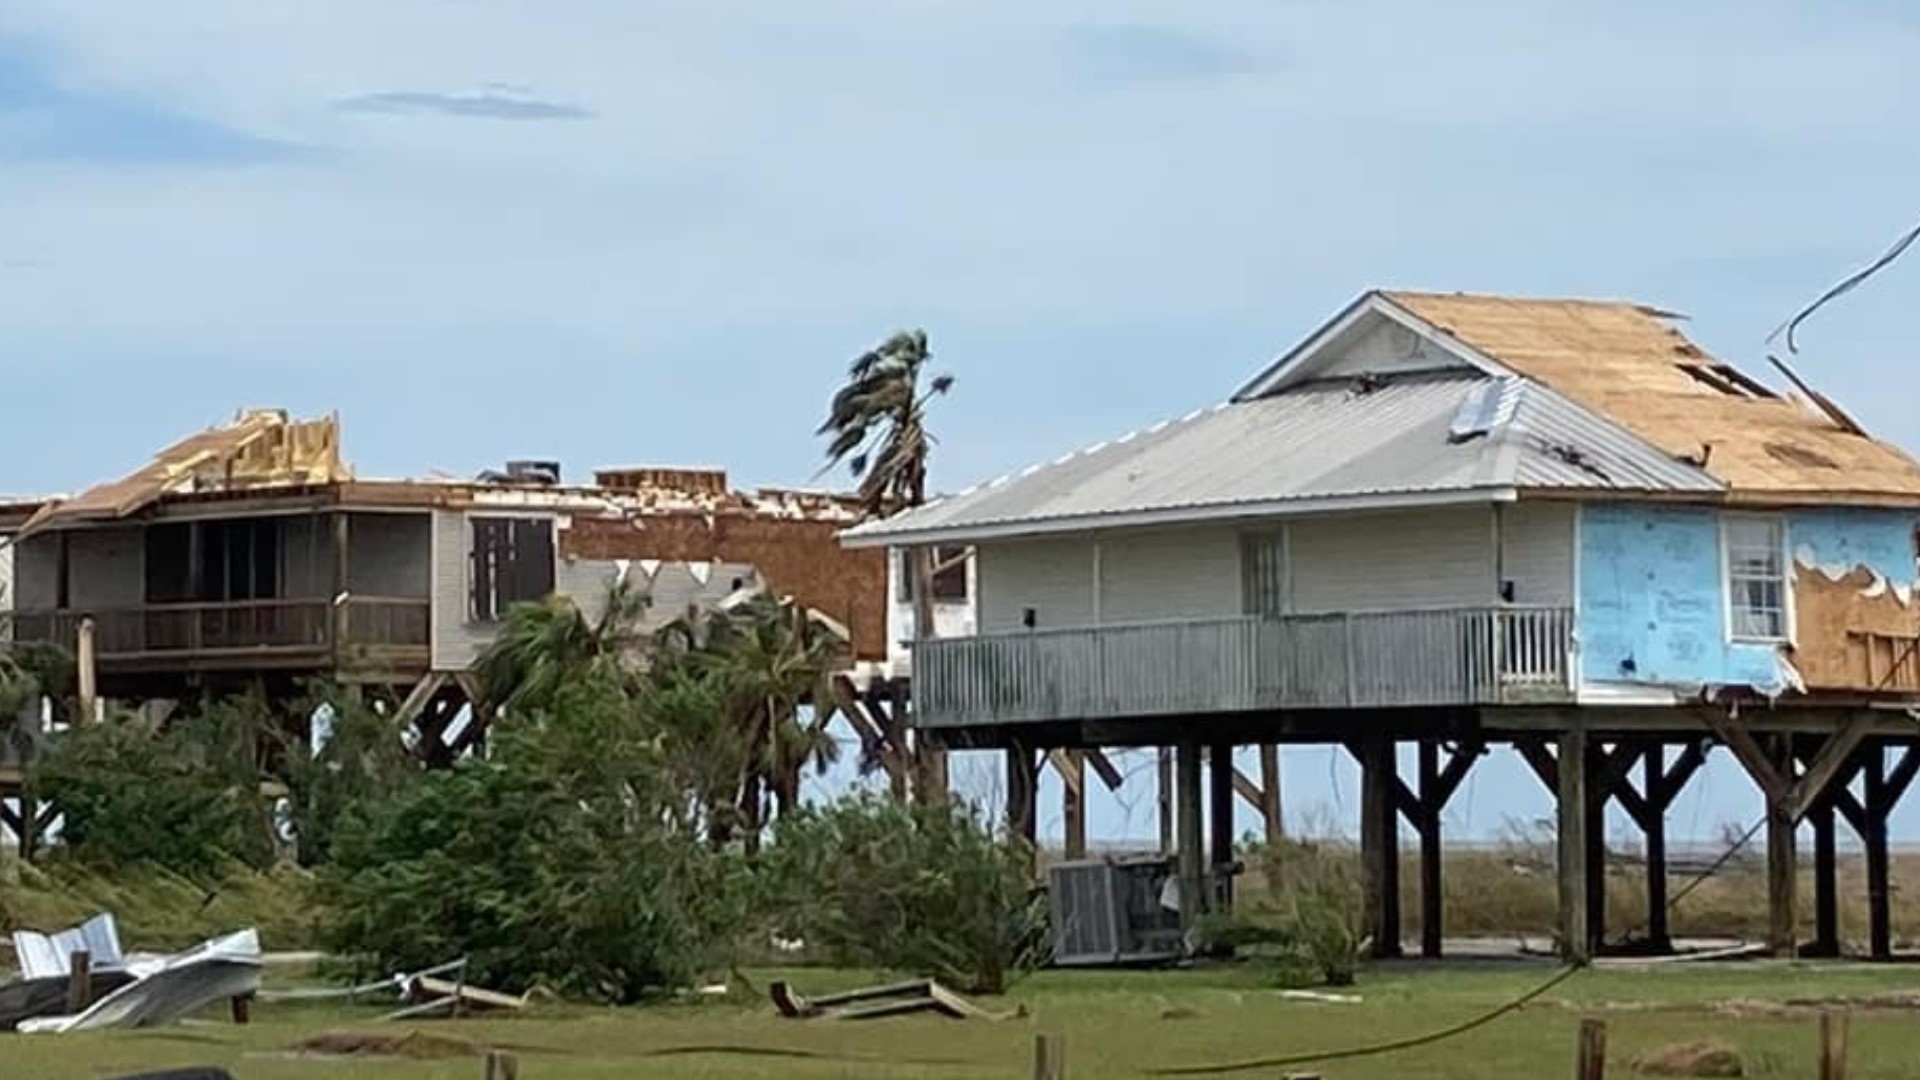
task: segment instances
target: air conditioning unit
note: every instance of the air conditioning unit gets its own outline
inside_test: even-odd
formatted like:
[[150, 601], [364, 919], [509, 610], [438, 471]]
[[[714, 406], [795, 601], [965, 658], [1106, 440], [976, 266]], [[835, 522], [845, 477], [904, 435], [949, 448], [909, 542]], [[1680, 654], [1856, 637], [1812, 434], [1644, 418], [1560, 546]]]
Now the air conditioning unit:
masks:
[[1112, 857], [1055, 864], [1049, 871], [1049, 894], [1054, 942], [1054, 963], [1058, 966], [1091, 966], [1166, 963], [1182, 959], [1184, 952], [1179, 911], [1167, 903], [1177, 893], [1176, 860], [1166, 855]]

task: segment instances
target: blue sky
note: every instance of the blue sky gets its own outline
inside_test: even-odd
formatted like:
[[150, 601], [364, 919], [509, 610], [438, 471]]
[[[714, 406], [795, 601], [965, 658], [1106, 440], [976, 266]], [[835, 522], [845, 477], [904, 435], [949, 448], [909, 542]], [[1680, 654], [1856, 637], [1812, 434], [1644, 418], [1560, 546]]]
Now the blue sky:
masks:
[[[1633, 297], [1692, 314], [1694, 336], [1732, 361], [1760, 363], [1766, 331], [1920, 216], [1920, 17], [1893, 3], [1460, 1], [1445, 5], [1344, 0], [809, 2], [582, 0], [172, 0], [9, 0], [0, 11], [0, 372], [12, 407], [0, 492], [67, 491], [135, 464], [167, 439], [254, 405], [341, 412], [362, 474], [467, 473], [510, 457], [556, 456], [577, 472], [613, 462], [719, 463], [744, 482], [807, 482], [821, 449], [810, 432], [846, 359], [898, 326], [924, 325], [958, 386], [938, 417], [937, 481], [955, 488], [1215, 400], [1370, 285]], [[1920, 265], [1900, 265], [1807, 327], [1803, 371], [1883, 434], [1920, 446], [1908, 313]], [[1545, 808], [1519, 770], [1489, 767], [1473, 792], [1472, 831]], [[1353, 813], [1353, 789], [1319, 752], [1298, 753], [1293, 802]], [[1700, 828], [1748, 813], [1739, 777], [1716, 773]], [[1153, 828], [1150, 791], [1134, 815], [1102, 808], [1100, 829]]]

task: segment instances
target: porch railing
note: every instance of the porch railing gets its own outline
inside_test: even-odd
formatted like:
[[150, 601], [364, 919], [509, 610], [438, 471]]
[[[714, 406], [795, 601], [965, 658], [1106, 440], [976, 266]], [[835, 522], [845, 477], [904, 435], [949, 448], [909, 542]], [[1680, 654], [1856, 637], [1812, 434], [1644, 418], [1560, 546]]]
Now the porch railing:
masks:
[[922, 642], [915, 646], [914, 695], [919, 723], [929, 725], [1083, 719], [1280, 709], [1323, 709], [1471, 705], [1570, 700], [1574, 625], [1570, 608], [1505, 607], [1265, 617], [1232, 617], [998, 634]]
[[329, 653], [340, 645], [424, 649], [428, 646], [429, 600], [351, 597], [338, 604], [325, 598], [146, 605], [105, 609], [15, 612], [10, 617], [14, 638], [24, 641], [50, 641], [72, 649], [81, 619], [91, 616], [95, 626], [95, 648], [100, 661], [155, 657], [224, 654]]

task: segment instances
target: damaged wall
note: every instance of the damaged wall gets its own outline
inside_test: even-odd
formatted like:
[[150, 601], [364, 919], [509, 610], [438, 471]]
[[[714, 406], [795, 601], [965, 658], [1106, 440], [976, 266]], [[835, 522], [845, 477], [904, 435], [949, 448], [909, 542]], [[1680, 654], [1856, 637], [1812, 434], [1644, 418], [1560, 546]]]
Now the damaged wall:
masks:
[[1707, 685], [1747, 685], [1770, 695], [1795, 686], [1819, 690], [1920, 690], [1920, 660], [1908, 659], [1908, 670], [1891, 680], [1887, 672], [1908, 641], [1920, 636], [1920, 605], [1915, 604], [1915, 530], [1920, 518], [1908, 511], [1860, 509], [1807, 510], [1783, 513], [1793, 633], [1791, 646], [1730, 641], [1721, 516], [1715, 509], [1588, 505], [1581, 511], [1579, 640], [1583, 678], [1593, 682], [1660, 684], [1686, 689]]
[[1904, 668], [1920, 669], [1906, 653], [1908, 643], [1920, 635], [1920, 608], [1914, 604], [1916, 515], [1903, 511], [1837, 509], [1794, 513], [1788, 521], [1788, 545], [1793, 564], [1795, 641], [1794, 663], [1810, 688], [1867, 690], [1920, 688], [1915, 669], [1890, 677], [1889, 670], [1897, 660], [1905, 660]]
[[560, 558], [607, 562], [618, 559], [743, 564], [757, 568], [771, 591], [792, 597], [849, 627], [859, 659], [880, 660], [887, 658], [887, 559], [884, 550], [847, 550], [838, 545], [837, 534], [844, 522], [725, 513], [707, 515], [686, 513], [623, 517], [575, 516], [560, 533]]
[[1703, 686], [1746, 685], [1772, 695], [1791, 687], [1796, 676], [1777, 646], [1729, 641], [1719, 514], [1712, 509], [1597, 504], [1583, 507], [1580, 518], [1578, 638], [1582, 679], [1589, 682], [1655, 684], [1689, 690]]

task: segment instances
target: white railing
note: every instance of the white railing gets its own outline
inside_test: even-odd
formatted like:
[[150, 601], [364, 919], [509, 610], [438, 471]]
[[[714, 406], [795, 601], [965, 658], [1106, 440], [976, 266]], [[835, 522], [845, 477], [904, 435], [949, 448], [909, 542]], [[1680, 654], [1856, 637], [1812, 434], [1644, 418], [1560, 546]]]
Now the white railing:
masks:
[[1504, 607], [1275, 617], [1232, 617], [998, 634], [928, 641], [916, 645], [913, 694], [919, 723], [929, 725], [1095, 719], [1263, 710], [1447, 706], [1571, 700], [1572, 612], [1566, 608]]

